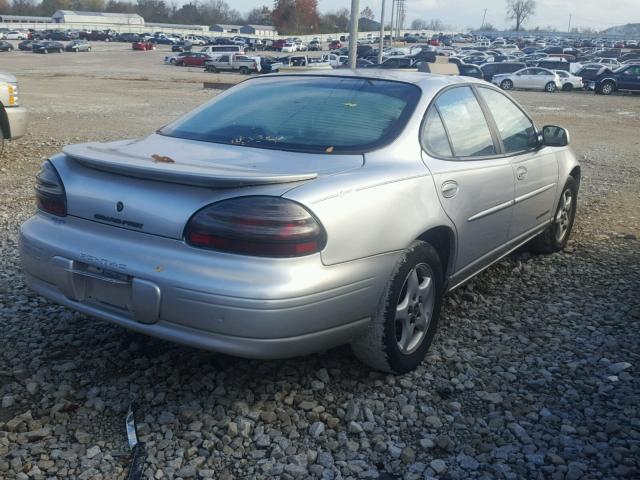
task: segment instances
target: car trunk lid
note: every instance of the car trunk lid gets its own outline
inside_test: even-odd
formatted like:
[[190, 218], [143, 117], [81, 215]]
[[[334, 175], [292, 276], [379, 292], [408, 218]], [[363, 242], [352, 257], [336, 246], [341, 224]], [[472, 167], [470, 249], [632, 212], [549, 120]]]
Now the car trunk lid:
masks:
[[89, 143], [64, 147], [64, 154], [51, 158], [65, 186], [68, 214], [117, 227], [173, 238], [182, 238], [187, 221], [198, 210], [211, 203], [238, 196], [257, 195], [281, 196], [295, 186], [322, 176], [334, 174], [363, 166], [363, 156], [297, 153], [209, 143], [172, 138], [155, 134], [142, 140], [104, 143]]

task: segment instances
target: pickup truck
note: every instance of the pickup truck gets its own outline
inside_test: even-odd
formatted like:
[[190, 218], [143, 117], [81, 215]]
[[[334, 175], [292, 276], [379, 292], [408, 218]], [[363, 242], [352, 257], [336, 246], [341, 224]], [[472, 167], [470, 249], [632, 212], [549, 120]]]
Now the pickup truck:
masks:
[[594, 79], [588, 82], [587, 88], [594, 91], [599, 94], [609, 95], [617, 91], [621, 91], [640, 92], [640, 65], [631, 64], [614, 70], [605, 67]]
[[220, 71], [237, 71], [242, 74], [247, 75], [260, 72], [261, 68], [260, 64], [253, 59], [243, 55], [222, 54], [205, 63], [205, 70], [209, 72], [216, 73]]
[[17, 139], [25, 134], [27, 123], [27, 110], [19, 105], [18, 84], [15, 76], [4, 72], [0, 72], [0, 156], [2, 153], [5, 140]]

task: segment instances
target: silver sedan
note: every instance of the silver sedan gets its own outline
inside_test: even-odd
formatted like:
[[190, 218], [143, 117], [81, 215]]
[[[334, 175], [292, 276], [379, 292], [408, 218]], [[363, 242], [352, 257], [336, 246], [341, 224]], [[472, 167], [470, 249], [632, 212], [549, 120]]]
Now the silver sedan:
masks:
[[492, 83], [499, 86], [504, 90], [521, 89], [525, 89], [540, 90], [550, 92], [554, 92], [562, 88], [562, 83], [558, 75], [553, 71], [544, 68], [536, 67], [532, 67], [522, 69], [512, 73], [495, 75], [492, 79]]
[[28, 284], [38, 293], [72, 309], [153, 336], [234, 355], [266, 359], [297, 356], [349, 343], [358, 357], [372, 367], [391, 372], [407, 372], [421, 363], [434, 336], [444, 295], [526, 242], [537, 252], [555, 252], [566, 246], [575, 216], [581, 169], [569, 147], [569, 133], [557, 126], [536, 127], [526, 112], [505, 93], [485, 82], [465, 77], [445, 77], [420, 73], [367, 70], [324, 74], [277, 75], [249, 79], [144, 139], [70, 145], [44, 163], [36, 179], [37, 213], [21, 227], [21, 257]]

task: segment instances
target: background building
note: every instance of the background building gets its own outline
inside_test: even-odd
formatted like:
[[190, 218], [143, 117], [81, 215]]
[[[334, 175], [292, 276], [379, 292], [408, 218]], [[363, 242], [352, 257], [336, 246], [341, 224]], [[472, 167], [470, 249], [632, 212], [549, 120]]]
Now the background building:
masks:
[[137, 14], [121, 13], [93, 12], [63, 10], [58, 10], [53, 14], [52, 19], [54, 23], [75, 24], [89, 24], [94, 25], [98, 24], [115, 25], [136, 25], [140, 26], [144, 25], [144, 18]]
[[260, 36], [261, 37], [277, 37], [277, 32], [274, 26], [266, 25], [245, 25], [240, 28], [240, 33]]

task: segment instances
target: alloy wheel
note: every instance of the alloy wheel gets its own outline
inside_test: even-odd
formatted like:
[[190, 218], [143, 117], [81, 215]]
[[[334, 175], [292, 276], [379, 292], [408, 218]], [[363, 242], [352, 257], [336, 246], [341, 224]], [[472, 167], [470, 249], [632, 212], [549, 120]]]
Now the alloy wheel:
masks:
[[555, 219], [554, 233], [557, 241], [561, 243], [564, 239], [570, 227], [573, 207], [573, 195], [570, 189], [566, 189], [562, 195], [561, 202], [557, 213]]
[[411, 269], [405, 280], [396, 309], [395, 320], [395, 330], [397, 346], [402, 354], [411, 354], [420, 346], [426, 335], [431, 321], [435, 300], [435, 286], [431, 267], [425, 263], [421, 263]]

